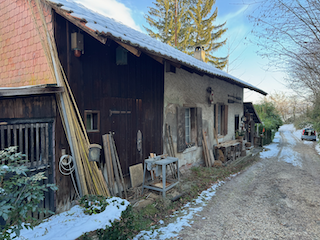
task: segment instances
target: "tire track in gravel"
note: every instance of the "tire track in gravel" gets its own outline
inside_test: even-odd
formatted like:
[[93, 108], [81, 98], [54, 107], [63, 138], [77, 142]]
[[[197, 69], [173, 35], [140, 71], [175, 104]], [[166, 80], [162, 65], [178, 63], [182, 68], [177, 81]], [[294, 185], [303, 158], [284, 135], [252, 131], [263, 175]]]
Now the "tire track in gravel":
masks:
[[273, 157], [263, 159], [233, 179], [218, 188], [216, 196], [212, 199], [199, 215], [194, 217], [192, 226], [186, 228], [180, 232], [179, 239], [307, 239], [320, 239], [320, 159], [313, 148], [313, 144], [305, 144], [294, 136], [292, 132], [280, 129], [280, 140], [278, 144], [279, 152]]

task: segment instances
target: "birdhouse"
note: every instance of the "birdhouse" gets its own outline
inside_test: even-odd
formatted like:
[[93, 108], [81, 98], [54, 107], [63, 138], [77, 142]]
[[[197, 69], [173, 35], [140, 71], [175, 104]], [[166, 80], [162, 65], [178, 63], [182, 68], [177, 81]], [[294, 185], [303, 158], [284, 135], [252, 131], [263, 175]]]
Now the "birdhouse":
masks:
[[84, 47], [83, 34], [82, 34], [79, 32], [75, 32], [71, 33], [71, 50], [74, 51], [74, 55], [77, 57], [80, 57], [82, 53], [83, 55], [84, 53]]

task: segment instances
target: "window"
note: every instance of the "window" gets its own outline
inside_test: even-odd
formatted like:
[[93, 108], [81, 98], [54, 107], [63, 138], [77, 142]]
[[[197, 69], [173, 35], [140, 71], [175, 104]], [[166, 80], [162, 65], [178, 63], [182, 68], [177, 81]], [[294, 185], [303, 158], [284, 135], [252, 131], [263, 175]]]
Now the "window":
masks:
[[235, 115], [235, 132], [237, 132], [238, 131], [240, 126], [239, 123], [240, 117], [239, 119], [239, 114]]
[[177, 136], [177, 151], [179, 152], [183, 152], [186, 148], [191, 147], [195, 145], [202, 146], [202, 109], [197, 107], [188, 108], [182, 107], [178, 107], [177, 110], [177, 118], [178, 122], [177, 131], [178, 129]]
[[219, 136], [220, 135], [227, 135], [228, 131], [228, 105], [220, 104], [215, 104], [214, 107], [214, 126]]
[[85, 124], [87, 132], [99, 132], [100, 124], [100, 112], [98, 111], [86, 110], [85, 113]]
[[186, 144], [191, 143], [191, 113], [190, 108], [186, 108], [185, 111], [185, 136]]

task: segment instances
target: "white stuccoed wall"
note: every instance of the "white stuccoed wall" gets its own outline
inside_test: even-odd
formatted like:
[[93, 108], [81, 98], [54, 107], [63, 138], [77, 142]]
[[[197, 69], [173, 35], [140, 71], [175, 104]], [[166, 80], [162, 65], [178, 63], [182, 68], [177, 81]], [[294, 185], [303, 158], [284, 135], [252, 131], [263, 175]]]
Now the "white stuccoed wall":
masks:
[[[243, 114], [243, 105], [238, 103], [228, 104], [228, 94], [231, 95], [243, 98], [243, 88], [226, 82], [217, 78], [211, 78], [206, 75], [202, 77], [196, 73], [192, 74], [182, 69], [177, 68], [175, 73], [165, 73], [164, 100], [164, 122], [170, 125], [174, 144], [175, 152], [177, 148], [177, 130], [176, 107], [179, 106], [189, 105], [202, 108], [203, 129], [208, 132], [211, 144], [210, 148], [212, 149], [212, 145], [216, 143], [213, 133], [214, 119], [214, 106], [208, 104], [208, 94], [206, 90], [210, 86], [214, 91], [214, 103], [223, 103], [228, 105], [228, 135], [219, 138], [219, 142], [227, 141], [233, 139], [234, 135], [234, 118], [237, 114], [241, 117]], [[182, 153], [177, 154], [180, 166], [187, 164], [201, 163], [204, 162], [203, 158], [202, 147], [194, 147], [187, 149]], [[163, 150], [166, 150], [165, 145]]]

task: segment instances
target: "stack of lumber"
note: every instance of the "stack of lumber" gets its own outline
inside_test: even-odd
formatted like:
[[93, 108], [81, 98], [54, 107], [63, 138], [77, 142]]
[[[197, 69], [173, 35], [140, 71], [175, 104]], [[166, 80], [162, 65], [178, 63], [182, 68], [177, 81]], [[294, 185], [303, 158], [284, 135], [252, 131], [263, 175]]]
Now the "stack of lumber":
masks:
[[202, 143], [203, 147], [203, 151], [205, 162], [205, 166], [208, 167], [212, 167], [214, 162], [214, 157], [212, 151], [211, 152], [208, 146], [208, 142], [210, 146], [210, 143], [208, 139], [208, 135], [207, 137], [204, 130], [203, 131], [203, 138]]
[[[65, 131], [72, 155], [75, 161], [74, 163], [76, 166], [75, 171], [78, 189], [81, 196], [89, 194], [102, 195], [107, 197], [110, 196], [108, 188], [101, 171], [98, 167], [96, 162], [89, 161], [88, 154], [88, 148], [90, 144], [84, 124], [68, 82], [62, 66], [59, 60], [58, 54], [54, 39], [50, 32], [48, 30], [42, 8], [41, 1], [39, 0], [32, 1], [28, 0], [29, 6], [32, 13], [34, 23], [45, 54], [48, 65], [50, 68], [53, 78], [56, 79], [57, 85], [64, 87], [64, 92], [57, 94], [58, 105], [63, 125]], [[40, 15], [40, 25], [37, 19], [37, 15]]]
[[106, 166], [107, 170], [107, 174], [109, 189], [111, 193], [111, 195], [115, 196], [117, 192], [122, 199], [122, 189], [124, 192], [126, 200], [127, 198], [127, 194], [124, 182], [124, 180], [120, 163], [114, 139], [112, 133], [110, 133], [102, 136], [103, 141], [103, 145], [105, 157]]
[[167, 123], [165, 126], [166, 130], [165, 128], [165, 142], [164, 140], [166, 149], [168, 155], [172, 157], [175, 157], [175, 153], [172, 137], [170, 129], [170, 127]]
[[[167, 123], [165, 126], [165, 139], [164, 139], [166, 150], [168, 155], [172, 157], [175, 157], [175, 153], [172, 136], [171, 134], [170, 127]], [[177, 175], [178, 168], [177, 163], [171, 163], [169, 166], [172, 173], [172, 177], [176, 179], [178, 178], [178, 173]]]

